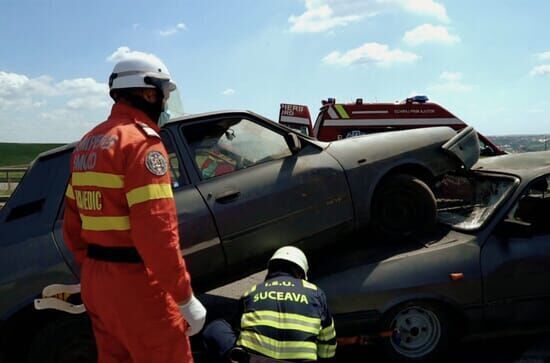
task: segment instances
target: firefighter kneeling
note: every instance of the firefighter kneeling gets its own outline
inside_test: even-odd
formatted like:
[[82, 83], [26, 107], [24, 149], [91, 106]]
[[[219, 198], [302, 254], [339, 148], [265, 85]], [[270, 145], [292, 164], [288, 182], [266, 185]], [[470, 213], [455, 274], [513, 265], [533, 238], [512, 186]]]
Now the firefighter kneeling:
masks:
[[215, 320], [205, 328], [203, 335], [207, 348], [221, 362], [230, 361], [229, 354], [241, 348], [253, 355], [259, 355], [258, 362], [280, 361], [306, 362], [334, 358], [336, 347], [336, 335], [332, 317], [328, 309], [324, 292], [315, 285], [307, 281], [308, 263], [306, 257], [300, 249], [290, 246], [285, 246], [276, 251], [268, 262], [268, 273], [264, 282], [254, 286], [243, 295], [239, 303], [239, 321], [238, 334], [226, 320]]

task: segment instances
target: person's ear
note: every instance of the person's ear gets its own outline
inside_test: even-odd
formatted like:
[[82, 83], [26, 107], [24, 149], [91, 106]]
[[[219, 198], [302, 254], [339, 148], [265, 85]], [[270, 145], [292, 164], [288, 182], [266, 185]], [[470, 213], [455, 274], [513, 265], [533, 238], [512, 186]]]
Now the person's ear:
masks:
[[155, 89], [153, 88], [144, 88], [142, 91], [142, 95], [145, 100], [150, 103], [156, 103], [157, 99], [157, 93]]

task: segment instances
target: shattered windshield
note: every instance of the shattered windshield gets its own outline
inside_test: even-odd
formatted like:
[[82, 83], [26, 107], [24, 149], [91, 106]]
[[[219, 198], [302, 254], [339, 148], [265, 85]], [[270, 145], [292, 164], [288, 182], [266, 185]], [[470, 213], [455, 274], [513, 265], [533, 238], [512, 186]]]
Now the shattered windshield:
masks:
[[438, 220], [443, 223], [459, 229], [471, 230], [479, 228], [490, 216], [502, 199], [515, 185], [516, 179], [511, 177], [472, 173], [467, 175], [447, 175], [439, 182], [434, 186], [434, 193], [437, 199], [438, 211]]

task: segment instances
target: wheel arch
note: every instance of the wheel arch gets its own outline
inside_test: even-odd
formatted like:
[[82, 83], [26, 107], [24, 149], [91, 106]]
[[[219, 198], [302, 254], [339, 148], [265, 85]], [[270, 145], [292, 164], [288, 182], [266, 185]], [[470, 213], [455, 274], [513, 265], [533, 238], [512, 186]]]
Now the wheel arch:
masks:
[[418, 178], [424, 182], [430, 187], [433, 183], [435, 177], [431, 170], [427, 167], [419, 163], [407, 163], [405, 164], [397, 165], [387, 171], [378, 182], [375, 187], [377, 188], [390, 176], [401, 174], [405, 174], [413, 176]]
[[431, 187], [435, 179], [435, 175], [430, 169], [430, 168], [418, 162], [413, 161], [408, 161], [398, 165], [394, 165], [380, 173], [374, 182], [371, 190], [372, 192], [371, 196], [368, 201], [368, 214], [370, 217], [374, 198], [372, 197], [388, 178], [395, 175], [402, 174], [410, 175], [418, 178]]
[[19, 357], [22, 352], [27, 352], [33, 341], [35, 336], [48, 324], [53, 321], [63, 318], [71, 314], [51, 309], [38, 311], [34, 307], [34, 299], [29, 302], [21, 303], [16, 311], [12, 311], [10, 315], [5, 317], [2, 322], [0, 333], [0, 350], [4, 352], [8, 358], [13, 357]]
[[391, 313], [401, 306], [411, 303], [420, 302], [437, 305], [445, 310], [457, 325], [458, 329], [461, 333], [465, 331], [470, 323], [467, 315], [461, 305], [452, 299], [442, 295], [429, 293], [424, 294], [404, 295], [396, 298], [388, 302], [379, 310], [381, 315], [380, 322], [380, 326], [387, 320]]

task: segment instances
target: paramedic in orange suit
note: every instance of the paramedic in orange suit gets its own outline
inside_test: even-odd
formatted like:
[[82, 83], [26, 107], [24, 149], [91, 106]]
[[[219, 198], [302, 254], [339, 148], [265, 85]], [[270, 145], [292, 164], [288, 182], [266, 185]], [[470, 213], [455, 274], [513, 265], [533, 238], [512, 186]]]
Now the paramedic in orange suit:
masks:
[[167, 153], [159, 135], [159, 128], [167, 119], [167, 101], [170, 94], [176, 87], [163, 63], [156, 59], [125, 59], [116, 64], [109, 80], [110, 94], [115, 101], [109, 118], [86, 134], [76, 146], [71, 159], [71, 175], [67, 189], [63, 230], [65, 241], [81, 268], [82, 298], [91, 319], [98, 350], [98, 363], [130, 362], [137, 363], [181, 363], [193, 361], [188, 337], [201, 331], [207, 311], [193, 294], [189, 273], [180, 251], [177, 214], [172, 192]]

